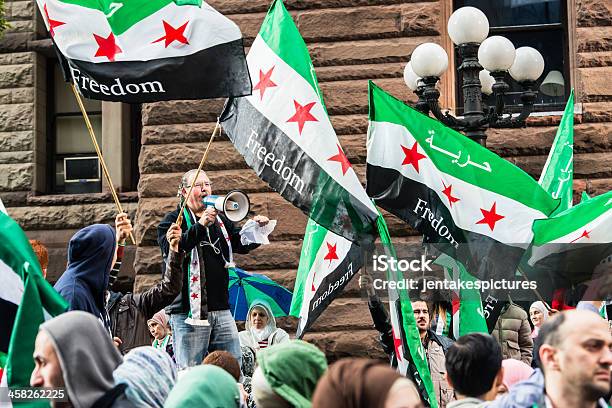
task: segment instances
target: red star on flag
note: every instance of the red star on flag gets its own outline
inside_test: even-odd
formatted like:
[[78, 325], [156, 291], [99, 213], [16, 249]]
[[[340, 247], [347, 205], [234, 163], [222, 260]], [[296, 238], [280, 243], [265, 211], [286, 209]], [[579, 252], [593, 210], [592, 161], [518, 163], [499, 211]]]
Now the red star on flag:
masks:
[[184, 35], [184, 32], [189, 21], [186, 22], [181, 26], [177, 28], [172, 27], [171, 25], [164, 20], [162, 20], [165, 33], [165, 35], [154, 41], [151, 43], [156, 43], [165, 40], [165, 48], [167, 48], [172, 42], [177, 41], [183, 44], [189, 44], [188, 41]]
[[590, 237], [589, 232], [592, 232], [585, 229], [581, 235], [577, 238], [569, 242], [572, 243], [581, 239], [581, 238], [585, 238], [590, 239]]
[[409, 150], [406, 146], [400, 145], [405, 155], [402, 165], [406, 165], [411, 164], [418, 173], [419, 171], [419, 160], [426, 158], [426, 156], [417, 151], [418, 145], [416, 141]]
[[400, 362], [404, 358], [402, 353], [401, 352], [400, 347], [402, 347], [402, 343], [400, 338], [396, 336], [395, 331], [396, 330], [392, 330], [393, 340], [395, 351], [396, 357]]
[[275, 66], [273, 66], [270, 70], [265, 73], [261, 70], [259, 72], [259, 82], [253, 89], [253, 91], [258, 90], [260, 91], [260, 100], [262, 100], [265, 92], [267, 88], [274, 87], [278, 85], [272, 81], [271, 76]]
[[490, 210], [480, 209], [484, 218], [480, 220], [475, 224], [486, 224], [490, 227], [491, 231], [493, 231], [497, 221], [498, 221], [506, 217], [496, 213], [496, 203], [494, 202]]
[[298, 103], [298, 102], [294, 100], [295, 110], [296, 108], [296, 113], [292, 117], [287, 120], [287, 122], [294, 122], [298, 123], [299, 131], [300, 136], [306, 121], [310, 121], [317, 122], [318, 120], [309, 112], [316, 103], [317, 102], [312, 102], [307, 104], [303, 106]]
[[49, 16], [47, 8], [47, 4], [45, 4], [44, 7], [44, 12], [49, 25], [49, 32], [52, 38], [55, 35], [54, 28], [58, 27], [65, 24], [65, 22], [63, 22], [51, 19]]
[[336, 252], [337, 250], [337, 244], [335, 244], [331, 245], [331, 244], [326, 242], [328, 252], [323, 259], [325, 260], [329, 260], [329, 264], [330, 266], [333, 260], [337, 260], [339, 259]]
[[342, 170], [343, 175], [345, 175], [348, 170], [348, 169], [352, 167], [349, 161], [339, 145], [337, 143], [338, 152], [339, 153], [329, 158], [328, 161], [336, 161], [340, 163], [341, 164]]
[[191, 296], [193, 299], [197, 299], [198, 298], [198, 294], [196, 293], [192, 293]]
[[115, 42], [115, 38], [112, 31], [107, 38], [99, 36], [94, 33], [93, 35], [99, 47], [94, 57], [104, 56], [102, 57], [107, 57], [109, 61], [113, 62], [115, 59], [115, 55], [123, 51], [117, 46]]
[[197, 277], [199, 276], [193, 276], [191, 280], [193, 284], [194, 283], [197, 282], [199, 278]]
[[444, 181], [442, 181], [444, 187], [446, 187], [442, 191], [443, 194], [448, 198], [451, 209], [453, 204], [454, 203], [459, 201], [461, 200], [456, 197], [452, 196], [452, 183], [448, 186], [445, 185]]

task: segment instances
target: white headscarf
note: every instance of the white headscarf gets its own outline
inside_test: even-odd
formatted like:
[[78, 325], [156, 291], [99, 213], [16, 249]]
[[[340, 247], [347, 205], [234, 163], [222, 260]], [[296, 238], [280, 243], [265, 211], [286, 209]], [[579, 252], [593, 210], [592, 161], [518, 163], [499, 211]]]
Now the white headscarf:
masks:
[[540, 301], [537, 301], [531, 304], [529, 311], [531, 312], [532, 308], [538, 311], [542, 314], [542, 324], [549, 318], [548, 310], [544, 304], [544, 303]]

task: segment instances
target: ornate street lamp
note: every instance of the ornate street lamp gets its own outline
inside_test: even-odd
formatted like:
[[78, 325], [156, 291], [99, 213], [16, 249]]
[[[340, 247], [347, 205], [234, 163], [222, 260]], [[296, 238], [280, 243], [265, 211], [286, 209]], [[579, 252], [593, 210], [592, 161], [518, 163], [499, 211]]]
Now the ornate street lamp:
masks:
[[[537, 95], [536, 81], [541, 75], [544, 69], [544, 61], [542, 55], [532, 47], [521, 47], [515, 50], [511, 41], [501, 36], [492, 36], [488, 38], [489, 28], [488, 19], [482, 11], [473, 7], [462, 7], [452, 14], [448, 22], [448, 32], [451, 39], [456, 46], [461, 63], [457, 69], [461, 75], [464, 105], [464, 118], [458, 118], [442, 111], [439, 104], [440, 93], [436, 87], [440, 77], [448, 67], [448, 55], [442, 47], [433, 43], [424, 43], [415, 48], [404, 72], [404, 78], [407, 85], [419, 98], [415, 108], [426, 114], [432, 113], [436, 118], [449, 127], [464, 132], [466, 136], [485, 146], [487, 127], [506, 128], [524, 127], [526, 119], [532, 111]], [[521, 112], [515, 116], [504, 112], [504, 96], [510, 88], [506, 81], [507, 73], [523, 87], [520, 97], [522, 104]], [[495, 107], [484, 106], [482, 97], [483, 93], [487, 95], [495, 94]]]

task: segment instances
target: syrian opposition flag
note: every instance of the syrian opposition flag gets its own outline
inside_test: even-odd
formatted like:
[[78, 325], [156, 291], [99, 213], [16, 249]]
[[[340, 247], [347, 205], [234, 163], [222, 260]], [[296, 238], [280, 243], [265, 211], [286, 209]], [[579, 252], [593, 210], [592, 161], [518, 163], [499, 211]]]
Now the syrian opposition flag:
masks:
[[241, 33], [237, 25], [200, 0], [123, 0], [119, 2], [79, 0], [36, 0], [52, 39], [57, 46], [67, 82], [71, 79], [83, 96], [92, 99], [137, 103], [176, 99], [197, 99], [248, 95], [252, 92], [246, 65]]
[[534, 220], [546, 218], [559, 204], [525, 172], [476, 143], [406, 105], [370, 82], [369, 96], [370, 120], [367, 147], [367, 192], [378, 205], [401, 218], [424, 235], [424, 240], [463, 264], [478, 279], [512, 279], [522, 255], [533, 238], [531, 227]]
[[0, 330], [0, 362], [4, 368], [1, 378], [1, 387], [28, 387], [34, 364], [33, 358], [34, 344], [39, 325], [45, 321], [45, 314], [54, 316], [65, 311], [68, 306], [64, 300], [43, 277], [39, 264], [26, 236], [17, 223], [4, 213], [0, 212], [0, 283]]
[[535, 270], [538, 280], [545, 276], [550, 277], [554, 288], [570, 287], [596, 278], [598, 265], [612, 255], [612, 190], [604, 194], [594, 197], [548, 219], [536, 221], [533, 226], [534, 238], [529, 263]]
[[299, 318], [296, 337], [301, 339], [304, 334], [327, 307], [342, 291], [363, 265], [363, 253], [360, 247], [348, 240], [327, 230], [309, 218], [306, 229], [299, 263], [291, 306], [290, 315]]
[[[390, 313], [395, 351], [399, 372], [414, 381], [421, 396], [426, 405], [434, 408], [438, 406], [428, 363], [414, 315], [410, 297], [407, 291], [399, 285], [387, 285], [388, 289]], [[389, 259], [397, 259], [397, 255], [384, 219], [381, 214], [377, 220], [377, 227], [383, 248]], [[389, 267], [386, 272], [387, 282], [401, 282], [404, 278], [399, 270]]]
[[280, 0], [274, 0], [247, 57], [247, 61], [254, 86], [252, 96], [229, 100], [221, 119], [224, 129], [237, 149], [258, 175], [287, 200], [300, 209], [321, 226], [352, 241], [357, 241], [371, 237], [373, 229], [372, 225], [377, 217], [377, 211], [365, 192], [340, 145], [327, 113], [307, 48], [291, 17]]
[[574, 92], [573, 89], [568, 100], [551, 149], [538, 183], [556, 199], [560, 199], [560, 204], [554, 213], [558, 213], [572, 207], [573, 197], [573, 150], [574, 136], [573, 132], [574, 116]]
[[445, 278], [462, 284], [464, 285], [452, 293], [452, 305], [453, 315], [452, 320], [458, 328], [455, 332], [455, 338], [474, 332], [485, 333], [489, 333], [482, 303], [481, 295], [478, 290], [468, 286], [468, 282], [475, 282], [475, 278], [469, 274], [463, 265], [445, 254], [440, 254], [433, 263], [443, 266], [445, 273]]

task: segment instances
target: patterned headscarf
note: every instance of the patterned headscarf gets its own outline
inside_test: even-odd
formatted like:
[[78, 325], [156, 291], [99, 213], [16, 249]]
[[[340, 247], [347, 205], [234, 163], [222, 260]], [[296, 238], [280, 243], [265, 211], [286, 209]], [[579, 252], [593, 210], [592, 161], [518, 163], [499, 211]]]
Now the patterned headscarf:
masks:
[[168, 354], [149, 346], [138, 347], [133, 349], [124, 356], [124, 362], [114, 371], [113, 375], [116, 385], [123, 383], [127, 385], [126, 394], [129, 400], [137, 407], [144, 407], [163, 408], [165, 400], [175, 384], [177, 377], [177, 370], [174, 363]]

